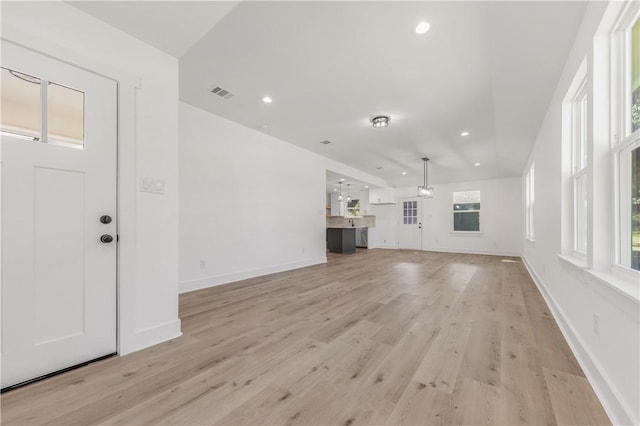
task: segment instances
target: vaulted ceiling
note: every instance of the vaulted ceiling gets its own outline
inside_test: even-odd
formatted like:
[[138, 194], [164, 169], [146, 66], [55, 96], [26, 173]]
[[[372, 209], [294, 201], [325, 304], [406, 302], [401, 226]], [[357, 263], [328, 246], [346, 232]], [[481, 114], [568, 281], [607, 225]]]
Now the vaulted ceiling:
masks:
[[[378, 176], [395, 186], [420, 184], [422, 178], [422, 156], [430, 157], [430, 182], [437, 183], [515, 176], [521, 174], [586, 8], [586, 2], [302, 2], [97, 2], [72, 3], [85, 11], [173, 55], [180, 58], [180, 99], [187, 103]], [[390, 126], [374, 129], [369, 120], [376, 115], [389, 115]], [[430, 22], [430, 30], [424, 35], [415, 34], [415, 26], [422, 21]], [[210, 92], [220, 86], [235, 95], [225, 99]], [[274, 100], [268, 104], [261, 101], [265, 95]]]

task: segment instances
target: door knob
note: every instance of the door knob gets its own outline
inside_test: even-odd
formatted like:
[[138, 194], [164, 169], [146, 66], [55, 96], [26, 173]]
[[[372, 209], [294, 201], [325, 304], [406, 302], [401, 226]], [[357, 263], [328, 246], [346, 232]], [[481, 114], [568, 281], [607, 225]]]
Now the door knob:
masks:
[[103, 234], [100, 238], [100, 240], [101, 242], [107, 244], [105, 243], [110, 243], [113, 241], [113, 237], [112, 236], [107, 234]]
[[104, 224], [108, 224], [112, 222], [112, 220], [111, 216], [107, 215], [104, 215], [100, 217], [99, 221]]

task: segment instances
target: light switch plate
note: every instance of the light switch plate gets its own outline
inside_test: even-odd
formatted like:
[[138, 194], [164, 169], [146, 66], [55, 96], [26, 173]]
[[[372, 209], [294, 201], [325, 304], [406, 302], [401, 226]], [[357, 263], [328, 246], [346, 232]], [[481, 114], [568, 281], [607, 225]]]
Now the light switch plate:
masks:
[[164, 180], [151, 178], [147, 177], [141, 177], [140, 180], [140, 192], [144, 192], [158, 194], [164, 194]]

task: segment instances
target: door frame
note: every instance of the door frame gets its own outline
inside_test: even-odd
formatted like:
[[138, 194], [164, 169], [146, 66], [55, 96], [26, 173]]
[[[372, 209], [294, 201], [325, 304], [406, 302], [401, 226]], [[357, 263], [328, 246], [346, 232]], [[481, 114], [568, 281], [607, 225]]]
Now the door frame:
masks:
[[136, 150], [137, 143], [136, 120], [137, 91], [141, 89], [141, 78], [81, 54], [10, 25], [3, 26], [1, 39], [20, 47], [71, 65], [101, 76], [115, 82], [117, 86], [116, 187], [116, 209], [118, 242], [116, 260], [116, 350], [119, 355], [124, 355], [137, 350], [136, 339], [135, 309], [136, 287], [135, 275], [136, 269]]

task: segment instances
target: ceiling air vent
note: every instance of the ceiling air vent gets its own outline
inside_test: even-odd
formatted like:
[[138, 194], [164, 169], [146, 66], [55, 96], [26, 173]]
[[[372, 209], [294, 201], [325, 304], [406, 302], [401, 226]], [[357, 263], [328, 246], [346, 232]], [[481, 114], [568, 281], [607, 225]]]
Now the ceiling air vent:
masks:
[[228, 99], [232, 98], [235, 95], [229, 91], [221, 87], [217, 86], [211, 90], [211, 94], [212, 93], [223, 98]]

